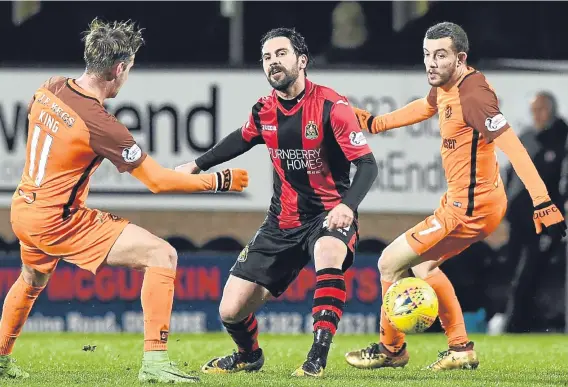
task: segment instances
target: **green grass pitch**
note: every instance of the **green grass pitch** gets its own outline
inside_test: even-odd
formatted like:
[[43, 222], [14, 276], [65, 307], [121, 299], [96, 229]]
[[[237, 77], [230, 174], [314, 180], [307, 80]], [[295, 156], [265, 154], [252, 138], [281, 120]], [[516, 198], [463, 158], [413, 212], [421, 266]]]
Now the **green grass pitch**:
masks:
[[[436, 359], [438, 351], [446, 348], [445, 337], [441, 334], [424, 334], [407, 337], [411, 357], [410, 362], [404, 369], [358, 370], [348, 366], [343, 359], [344, 352], [365, 346], [377, 338], [373, 336], [337, 336], [332, 347], [324, 379], [298, 379], [290, 376], [291, 372], [301, 364], [311, 344], [311, 337], [307, 335], [259, 335], [260, 343], [264, 350], [266, 359], [265, 365], [260, 372], [250, 374], [216, 375], [204, 375], [199, 372], [200, 366], [212, 357], [230, 353], [234, 347], [229, 337], [224, 334], [212, 334], [170, 335], [170, 357], [184, 370], [201, 377], [201, 383], [195, 385], [239, 387], [316, 386], [366, 387], [373, 386], [428, 386], [568, 386], [568, 335], [528, 335], [492, 337], [480, 335], [472, 335], [480, 358], [480, 368], [474, 371], [456, 371], [435, 373], [421, 369]], [[85, 386], [138, 386], [137, 375], [140, 366], [142, 335], [126, 334], [74, 334], [66, 333], [50, 334], [24, 333], [18, 340], [14, 353], [17, 363], [31, 374], [31, 378], [24, 381], [12, 381], [0, 380], [1, 386], [40, 386], [44, 387]], [[83, 351], [85, 345], [97, 346], [94, 351]]]

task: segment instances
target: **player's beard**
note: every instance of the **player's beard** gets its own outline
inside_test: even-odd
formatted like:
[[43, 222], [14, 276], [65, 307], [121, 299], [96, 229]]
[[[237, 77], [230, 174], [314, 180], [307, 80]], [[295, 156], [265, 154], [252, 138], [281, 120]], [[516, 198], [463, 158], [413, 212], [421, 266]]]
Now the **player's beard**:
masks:
[[441, 71], [436, 71], [437, 78], [435, 81], [431, 81], [427, 74], [428, 83], [432, 86], [435, 87], [441, 87], [448, 83], [456, 70], [455, 68], [455, 64], [451, 64], [451, 65]]
[[267, 77], [269, 83], [275, 90], [283, 92], [287, 90], [297, 79], [299, 75], [299, 68], [296, 66], [289, 70], [283, 67], [277, 67], [277, 70], [281, 71], [282, 75], [281, 79], [277, 80], [272, 78], [272, 69]]

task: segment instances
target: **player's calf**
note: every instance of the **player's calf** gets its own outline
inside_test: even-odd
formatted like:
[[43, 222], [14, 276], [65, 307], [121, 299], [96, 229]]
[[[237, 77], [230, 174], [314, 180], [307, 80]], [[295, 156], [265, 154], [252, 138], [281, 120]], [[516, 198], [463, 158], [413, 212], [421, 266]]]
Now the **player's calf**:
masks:
[[258, 323], [254, 312], [270, 298], [270, 293], [260, 285], [231, 275], [225, 287], [219, 309], [221, 319], [227, 331], [237, 346], [238, 351], [226, 356], [213, 358], [202, 367], [203, 373], [222, 374], [244, 371], [258, 371], [264, 364], [263, 352], [258, 343]]
[[341, 240], [328, 236], [324, 236], [317, 241], [314, 248], [314, 257], [316, 269], [316, 287], [312, 309], [314, 338], [312, 346], [303, 365], [293, 372], [293, 376], [303, 376], [322, 377], [327, 364], [327, 359], [333, 337], [337, 331], [340, 320], [342, 316], [346, 298], [346, 292], [344, 276], [342, 266], [347, 253], [347, 247]]

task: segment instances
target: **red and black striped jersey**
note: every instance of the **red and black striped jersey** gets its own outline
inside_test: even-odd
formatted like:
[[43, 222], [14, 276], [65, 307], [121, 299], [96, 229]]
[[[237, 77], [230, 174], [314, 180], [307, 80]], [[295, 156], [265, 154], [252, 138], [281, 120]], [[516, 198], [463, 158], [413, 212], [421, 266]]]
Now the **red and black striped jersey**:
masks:
[[268, 215], [276, 218], [281, 228], [291, 228], [300, 226], [303, 222], [333, 208], [340, 203], [350, 185], [350, 165], [353, 160], [371, 153], [351, 106], [346, 98], [329, 88], [315, 84], [306, 80], [305, 96], [290, 110], [286, 110], [280, 102], [275, 92], [268, 96], [260, 98], [253, 107], [248, 119], [241, 129], [243, 139], [248, 142], [265, 142], [274, 168], [273, 195]]

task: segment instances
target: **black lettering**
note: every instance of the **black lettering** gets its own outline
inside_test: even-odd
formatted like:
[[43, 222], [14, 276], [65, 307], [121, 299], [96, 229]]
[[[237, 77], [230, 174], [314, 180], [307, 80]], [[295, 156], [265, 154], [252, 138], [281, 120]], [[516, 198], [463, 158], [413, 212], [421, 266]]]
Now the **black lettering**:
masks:
[[401, 185], [396, 185], [395, 180], [397, 175], [401, 175], [404, 173], [404, 169], [395, 167], [395, 163], [397, 159], [402, 159], [404, 156], [403, 152], [397, 151], [396, 152], [392, 152], [388, 154], [387, 158], [388, 180], [387, 185], [390, 190], [394, 192], [404, 192], [405, 188]]
[[11, 152], [15, 150], [18, 139], [20, 137], [20, 144], [25, 147], [27, 139], [28, 126], [27, 111], [27, 106], [19, 102], [14, 107], [14, 119], [12, 123], [8, 123], [3, 109], [3, 105], [0, 103], [0, 130], [3, 136], [3, 140], [8, 151]]
[[[162, 113], [168, 113], [171, 117], [171, 128], [170, 132], [172, 133], [172, 148], [175, 154], [179, 152], [180, 144], [178, 127], [178, 114], [176, 110], [173, 106], [169, 105], [163, 105], [159, 107], [155, 107], [151, 105], [148, 108], [149, 123], [148, 142], [149, 144], [148, 149], [150, 152], [154, 152], [156, 148], [155, 142], [155, 138], [154, 134], [157, 127], [156, 121]], [[162, 126], [159, 132], [163, 132], [164, 128]]]
[[[195, 107], [188, 113], [186, 121], [186, 131], [188, 144], [191, 148], [201, 152], [205, 152], [214, 146], [217, 142], [217, 93], [218, 89], [216, 85], [213, 85], [210, 89], [211, 104], [208, 106], [200, 105]], [[195, 142], [192, 133], [192, 119], [199, 113], [211, 115], [211, 120], [210, 131], [211, 135], [209, 141], [202, 145]], [[198, 129], [200, 132], [204, 131], [203, 127]]]

